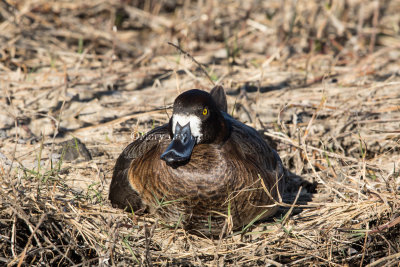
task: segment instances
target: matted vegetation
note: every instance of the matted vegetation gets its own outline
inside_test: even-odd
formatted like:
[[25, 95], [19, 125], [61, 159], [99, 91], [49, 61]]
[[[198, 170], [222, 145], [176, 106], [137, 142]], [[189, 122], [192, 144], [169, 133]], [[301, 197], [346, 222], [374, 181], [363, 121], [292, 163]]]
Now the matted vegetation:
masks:
[[[142, 0], [112, 1], [96, 0], [74, 1], [7, 1], [0, 2], [0, 185], [0, 265], [59, 265], [63, 266], [116, 265], [255, 266], [260, 265], [399, 266], [400, 253], [400, 2], [395, 0], [373, 1], [352, 0], [308, 1], [198, 1], [174, 0], [158, 1]], [[275, 142], [285, 166], [292, 173], [281, 211], [273, 218], [252, 224], [241, 231], [228, 233], [223, 237], [204, 237], [191, 234], [176, 226], [168, 226], [150, 215], [138, 216], [111, 207], [107, 197], [113, 166], [118, 155], [130, 141], [155, 126], [167, 122], [173, 100], [182, 91], [193, 88], [208, 90], [218, 83], [224, 86], [228, 94], [229, 109], [236, 118], [254, 127]], [[210, 80], [198, 65], [167, 42], [177, 44], [202, 64]]]

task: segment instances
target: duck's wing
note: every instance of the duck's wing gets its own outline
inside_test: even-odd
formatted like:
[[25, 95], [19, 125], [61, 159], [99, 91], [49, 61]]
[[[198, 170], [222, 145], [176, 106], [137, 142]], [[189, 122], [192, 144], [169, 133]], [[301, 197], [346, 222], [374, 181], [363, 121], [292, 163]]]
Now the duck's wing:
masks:
[[231, 124], [233, 136], [231, 138], [237, 148], [238, 153], [241, 154], [244, 159], [248, 160], [261, 167], [264, 171], [262, 176], [267, 188], [270, 188], [278, 186], [280, 194], [284, 189], [285, 179], [286, 173], [281, 160], [277, 152], [273, 148], [269, 146], [256, 130], [238, 121], [234, 120], [231, 116], [224, 114], [224, 116]]
[[169, 136], [168, 129], [168, 124], [155, 128], [144, 136], [129, 144], [120, 155], [117, 160], [115, 165], [109, 193], [109, 199], [114, 207], [136, 211], [146, 208], [143, 205], [138, 193], [132, 188], [129, 182], [129, 170], [132, 161], [144, 155], [148, 151], [159, 144], [160, 140]]
[[218, 85], [217, 84], [210, 92], [210, 94], [220, 110], [224, 112], [227, 112], [227, 101], [225, 92], [223, 87]]

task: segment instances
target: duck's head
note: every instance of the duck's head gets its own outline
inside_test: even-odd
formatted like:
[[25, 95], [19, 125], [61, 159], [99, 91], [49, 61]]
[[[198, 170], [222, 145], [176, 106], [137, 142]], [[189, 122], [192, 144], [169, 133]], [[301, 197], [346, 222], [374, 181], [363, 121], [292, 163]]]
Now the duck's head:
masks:
[[195, 89], [187, 91], [179, 95], [175, 100], [173, 107], [173, 113], [169, 123], [169, 130], [172, 141], [160, 158], [170, 166], [175, 167], [185, 164], [189, 161], [194, 148], [196, 144], [221, 143], [229, 136], [229, 127], [221, 112], [221, 109], [226, 109], [226, 99], [222, 87], [216, 87], [210, 93], [200, 90]]

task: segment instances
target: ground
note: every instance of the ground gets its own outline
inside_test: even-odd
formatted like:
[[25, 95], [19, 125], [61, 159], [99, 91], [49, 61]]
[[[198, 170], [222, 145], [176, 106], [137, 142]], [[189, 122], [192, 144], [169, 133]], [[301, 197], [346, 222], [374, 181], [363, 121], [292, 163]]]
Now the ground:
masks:
[[[74, 265], [225, 266], [300, 266], [307, 265], [346, 266], [399, 266], [400, 252], [400, 2], [395, 0], [267, 1], [220, 1], [152, 0], [20, 1], [7, 0], [0, 3], [0, 258], [2, 265]], [[284, 202], [276, 216], [219, 237], [201, 237], [185, 231], [178, 225], [170, 227], [150, 215], [139, 216], [112, 208], [107, 197], [115, 160], [129, 142], [156, 126], [168, 122], [174, 97], [193, 87], [209, 91], [216, 84], [224, 86], [228, 96], [229, 113], [239, 120], [257, 129], [275, 147], [291, 175]]]

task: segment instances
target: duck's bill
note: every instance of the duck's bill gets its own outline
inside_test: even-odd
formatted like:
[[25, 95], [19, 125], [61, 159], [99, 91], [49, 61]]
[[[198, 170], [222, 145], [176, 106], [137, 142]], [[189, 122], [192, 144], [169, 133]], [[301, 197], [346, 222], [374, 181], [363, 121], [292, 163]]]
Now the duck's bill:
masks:
[[195, 144], [196, 144], [196, 140], [191, 133], [190, 127], [190, 123], [189, 123], [182, 127], [178, 122], [175, 127], [175, 131], [173, 139], [165, 151], [160, 158], [165, 161], [168, 165], [173, 166], [181, 165], [189, 161], [191, 154]]

